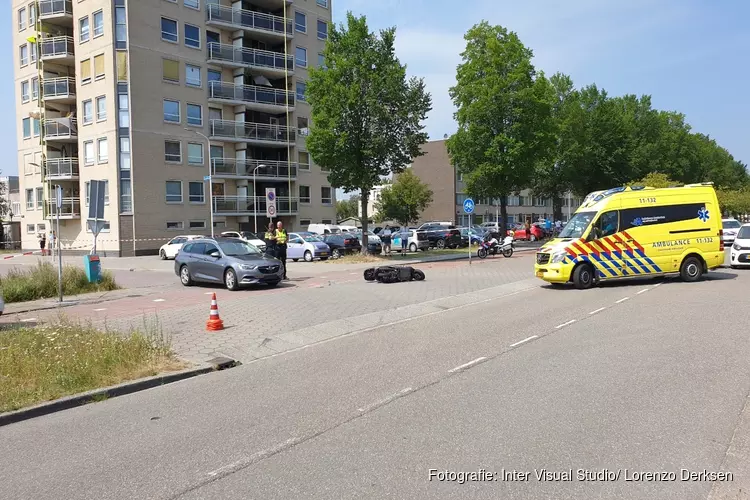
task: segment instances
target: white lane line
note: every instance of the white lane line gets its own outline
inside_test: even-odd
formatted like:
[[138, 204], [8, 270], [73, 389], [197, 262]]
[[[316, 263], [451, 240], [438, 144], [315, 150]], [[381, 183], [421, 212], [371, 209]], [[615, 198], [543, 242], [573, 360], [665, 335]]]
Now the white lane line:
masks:
[[643, 289], [637, 292], [637, 295], [644, 293], [650, 290], [647, 288], [645, 289]]
[[600, 308], [590, 312], [589, 315], [593, 315], [606, 309], [606, 307], [602, 307]]
[[97, 309], [93, 309], [93, 311], [97, 312], [104, 311], [107, 309], [105, 308], [95, 308]]
[[208, 476], [214, 477], [227, 475], [280, 452], [302, 441], [298, 438], [293, 438], [267, 449], [260, 451], [214, 470], [208, 473]]
[[408, 387], [396, 393], [389, 396], [370, 405], [358, 409], [359, 412], [368, 412], [373, 410], [379, 407], [387, 404], [413, 391], [412, 387]]
[[575, 322], [577, 320], [573, 319], [566, 322], [555, 327], [557, 329], [559, 329], [569, 325]]
[[630, 297], [625, 297], [621, 299], [620, 299], [615, 302], [617, 304], [619, 304], [627, 300], [629, 300]]
[[536, 335], [534, 335], [515, 343], [510, 345], [510, 347], [515, 347], [535, 339], [539, 337]]
[[32, 322], [37, 321], [37, 318], [25, 318], [27, 319], [22, 319], [21, 322]]
[[658, 283], [652, 286], [654, 287], [654, 288], [659, 286], [663, 283]]
[[356, 275], [360, 273], [352, 272], [351, 272], [348, 274], [352, 275]]
[[162, 302], [166, 301], [166, 299], [154, 299], [153, 302]]
[[206, 292], [203, 294], [207, 295], [211, 295], [216, 292]]
[[449, 373], [454, 373], [459, 371], [464, 370], [475, 365], [484, 361], [488, 358], [485, 357], [480, 357], [476, 359], [464, 364], [458, 366], [450, 370], [449, 369]]

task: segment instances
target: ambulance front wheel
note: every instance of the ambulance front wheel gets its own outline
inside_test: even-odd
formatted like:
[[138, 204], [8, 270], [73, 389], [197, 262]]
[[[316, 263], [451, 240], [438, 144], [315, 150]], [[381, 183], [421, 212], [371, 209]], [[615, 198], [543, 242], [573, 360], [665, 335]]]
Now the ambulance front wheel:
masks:
[[694, 282], [700, 280], [703, 274], [703, 263], [696, 256], [688, 256], [683, 262], [680, 269], [680, 275], [683, 281], [690, 282]]
[[573, 283], [576, 288], [581, 290], [588, 289], [592, 287], [594, 283], [594, 271], [592, 266], [588, 264], [582, 264], [575, 268], [573, 275]]

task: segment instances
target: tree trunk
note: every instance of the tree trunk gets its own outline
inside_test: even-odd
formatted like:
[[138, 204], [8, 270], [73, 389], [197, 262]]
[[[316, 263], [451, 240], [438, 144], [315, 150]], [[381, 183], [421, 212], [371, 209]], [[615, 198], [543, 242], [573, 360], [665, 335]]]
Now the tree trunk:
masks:
[[562, 200], [559, 195], [555, 195], [552, 197], [553, 207], [553, 217], [555, 221], [562, 220]]
[[502, 238], [506, 235], [508, 219], [507, 216], [507, 197], [504, 193], [500, 198], [500, 206], [501, 224], [502, 224], [499, 228], [499, 232]]
[[362, 246], [361, 253], [364, 255], [368, 254], [368, 206], [369, 189], [361, 189], [361, 195], [360, 200], [362, 208], [362, 216], [360, 221], [362, 225]]

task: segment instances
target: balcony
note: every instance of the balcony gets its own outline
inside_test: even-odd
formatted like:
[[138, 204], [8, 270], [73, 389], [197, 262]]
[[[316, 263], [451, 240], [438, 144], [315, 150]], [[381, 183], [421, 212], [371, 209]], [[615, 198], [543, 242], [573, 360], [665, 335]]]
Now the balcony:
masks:
[[77, 180], [79, 177], [79, 164], [77, 158], [53, 158], [45, 161], [45, 180]]
[[220, 120], [210, 120], [210, 127], [209, 134], [211, 139], [219, 141], [249, 143], [274, 147], [286, 147], [290, 144], [294, 144], [296, 140], [296, 129], [284, 126], [267, 124]]
[[278, 180], [285, 181], [289, 179], [296, 180], [298, 170], [297, 163], [284, 161], [272, 160], [262, 160], [252, 159], [243, 161], [230, 158], [211, 158], [211, 164], [212, 176], [218, 178], [231, 178], [252, 179], [254, 172], [256, 180]]
[[258, 49], [236, 47], [230, 44], [223, 44], [212, 42], [208, 44], [208, 63], [234, 68], [251, 68], [257, 73], [272, 78], [278, 78], [294, 72], [294, 60], [293, 55]]
[[[81, 215], [81, 206], [80, 199], [76, 198], [63, 198], [60, 210], [60, 219], [80, 219]], [[55, 200], [45, 202], [47, 203], [47, 218], [53, 219], [57, 217], [57, 208]]]
[[[261, 215], [265, 216], [266, 212], [266, 198], [263, 196], [213, 196], [214, 214], [222, 216], [234, 216]], [[298, 198], [281, 197], [277, 197], [276, 202], [277, 215], [281, 216], [286, 215], [296, 215], [298, 211]]]
[[76, 100], [76, 88], [75, 79], [70, 77], [60, 77], [56, 78], [44, 79], [42, 87], [43, 97], [45, 101], [51, 101], [63, 103], [74, 103]]
[[245, 105], [248, 109], [271, 113], [284, 113], [289, 106], [289, 111], [293, 111], [295, 103], [295, 93], [270, 87], [250, 85], [239, 85], [231, 83], [216, 81], [209, 82], [208, 97], [209, 101], [235, 105]]
[[77, 120], [74, 118], [69, 118], [52, 118], [44, 120], [43, 124], [44, 128], [44, 139], [48, 141], [71, 142], [77, 142]]
[[256, 39], [267, 41], [281, 41], [294, 37], [294, 30], [291, 19], [287, 17], [286, 23], [283, 17], [247, 10], [236, 10], [231, 7], [208, 3], [207, 8], [206, 24], [233, 30], [240, 30]]
[[73, 8], [71, 0], [39, 0], [38, 5], [39, 19], [43, 22], [60, 26], [71, 27], [73, 26]]
[[59, 37], [45, 38], [41, 39], [41, 47], [40, 56], [42, 61], [47, 62], [53, 62], [61, 64], [71, 65], [75, 62], [74, 49], [74, 39], [69, 36], [57, 36]]

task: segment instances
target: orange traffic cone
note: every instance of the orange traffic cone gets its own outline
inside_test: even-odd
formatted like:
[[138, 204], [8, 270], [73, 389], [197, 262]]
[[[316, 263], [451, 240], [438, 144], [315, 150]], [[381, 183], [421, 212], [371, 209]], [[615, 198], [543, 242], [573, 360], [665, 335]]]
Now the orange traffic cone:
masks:
[[210, 316], [207, 322], [206, 327], [207, 331], [216, 331], [224, 329], [223, 321], [220, 319], [217, 302], [216, 294], [213, 292], [211, 303], [210, 312]]

